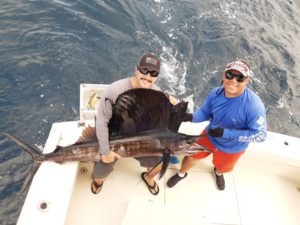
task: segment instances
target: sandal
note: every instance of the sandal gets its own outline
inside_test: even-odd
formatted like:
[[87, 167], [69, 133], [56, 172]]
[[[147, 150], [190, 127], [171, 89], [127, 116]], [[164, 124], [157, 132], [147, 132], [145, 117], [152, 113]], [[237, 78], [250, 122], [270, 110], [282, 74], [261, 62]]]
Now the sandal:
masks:
[[149, 185], [145, 178], [145, 175], [148, 173], [144, 172], [141, 174], [141, 176], [143, 181], [144, 181], [148, 188], [151, 194], [156, 195], [159, 193], [159, 187], [155, 181], [154, 180], [154, 184], [153, 186]]
[[[91, 191], [93, 194], [97, 194], [101, 192], [100, 191], [102, 190], [103, 183], [102, 183], [99, 185], [93, 181], [91, 185]], [[96, 190], [96, 192], [95, 190], [94, 192], [93, 185], [94, 187]]]

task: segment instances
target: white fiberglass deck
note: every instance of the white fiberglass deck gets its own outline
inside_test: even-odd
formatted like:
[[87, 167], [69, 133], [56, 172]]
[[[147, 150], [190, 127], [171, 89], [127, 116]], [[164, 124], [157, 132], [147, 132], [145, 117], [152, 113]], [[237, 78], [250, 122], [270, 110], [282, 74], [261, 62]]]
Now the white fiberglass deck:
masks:
[[[142, 170], [134, 159], [122, 159], [117, 163], [113, 172], [105, 183], [100, 194], [96, 195], [92, 194], [90, 190], [92, 164], [80, 164], [79, 168], [87, 168], [87, 173], [83, 174], [79, 172], [68, 215], [66, 224], [70, 225], [79, 224], [85, 224], [94, 225], [98, 224], [109, 225], [170, 224], [174, 225], [185, 224], [241, 224], [245, 225], [262, 224], [282, 225], [289, 224], [299, 224], [300, 198], [300, 193], [294, 180], [290, 180], [276, 175], [270, 171], [264, 171], [264, 162], [245, 162], [246, 159], [241, 162], [234, 173], [226, 174], [226, 191], [217, 191], [212, 177], [210, 159], [201, 162], [189, 173], [187, 178], [171, 189], [165, 185], [168, 178], [176, 172], [175, 168], [169, 168], [164, 178], [159, 182], [160, 192], [158, 196], [151, 195], [140, 177]], [[296, 171], [288, 166], [285, 170], [299, 174], [299, 167]]]
[[[254, 145], [255, 149], [250, 148], [240, 160], [234, 172], [225, 175], [226, 185], [225, 191], [217, 191], [211, 172], [211, 157], [201, 161], [189, 172], [188, 177], [171, 189], [165, 185], [168, 178], [175, 173], [179, 165], [171, 165], [163, 179], [159, 181], [160, 191], [158, 196], [151, 195], [139, 176], [143, 170], [134, 159], [120, 159], [116, 164], [115, 169], [106, 182], [100, 194], [95, 195], [90, 192], [92, 164], [88, 163], [71, 163], [59, 164], [48, 162], [42, 164], [34, 179], [19, 219], [18, 224], [47, 224], [66, 224], [70, 225], [79, 224], [93, 225], [99, 224], [112, 225], [159, 224], [241, 224], [245, 225], [260, 224], [276, 224], [280, 225], [291, 224], [298, 224], [300, 207], [300, 194], [299, 190], [300, 182], [300, 165], [296, 155], [286, 153], [287, 157], [280, 156], [279, 147], [287, 153], [299, 146], [299, 139], [288, 139], [288, 145], [280, 146], [282, 136], [271, 136], [272, 139], [261, 145]], [[79, 134], [82, 128], [78, 127], [78, 123], [74, 121], [54, 124], [46, 144], [45, 151], [50, 152], [58, 142], [68, 144]], [[274, 155], [268, 155], [269, 147], [273, 143]], [[47, 203], [47, 209], [40, 209], [41, 203]]]
[[[170, 165], [165, 176], [158, 182], [160, 190], [159, 196], [152, 196], [140, 177], [143, 170], [135, 159], [120, 159], [116, 164], [114, 170], [107, 179], [100, 194], [94, 195], [91, 191], [91, 175], [93, 164], [75, 162], [60, 164], [45, 161], [35, 175], [18, 221], [18, 225], [133, 225], [170, 225], [293, 225], [300, 225], [300, 215], [300, 139], [274, 133], [268, 131], [268, 139], [262, 143], [252, 143], [239, 161], [233, 173], [225, 174], [226, 188], [223, 192], [216, 189], [211, 170], [212, 170], [211, 157], [201, 160], [189, 173], [187, 177], [171, 189], [166, 186], [167, 180], [176, 172], [180, 165]], [[77, 140], [83, 128], [77, 120], [69, 122], [54, 123], [45, 146], [44, 153], [52, 152], [58, 144], [67, 146]], [[80, 89], [80, 120], [93, 124], [95, 113], [102, 92], [106, 86], [93, 84], [81, 84]], [[190, 125], [186, 129], [190, 131], [195, 128]], [[203, 128], [196, 128], [197, 132]]]
[[[211, 171], [212, 170], [211, 157], [201, 161], [189, 172], [188, 177], [171, 189], [166, 186], [167, 179], [174, 174], [180, 165], [171, 165], [163, 179], [159, 180], [160, 194], [154, 197], [147, 189], [140, 176], [143, 171], [136, 160], [129, 158], [120, 159], [116, 164], [114, 170], [106, 181], [100, 194], [96, 195], [92, 194], [90, 188], [92, 167], [92, 163], [77, 163], [77, 162], [58, 164], [51, 162], [46, 162], [42, 164], [35, 177], [28, 193], [22, 212], [18, 221], [18, 225], [48, 225], [83, 225], [113, 225], [168, 224], [172, 225], [187, 224], [222, 224], [263, 225], [267, 224], [278, 225], [299, 225], [300, 197], [300, 172], [299, 155], [296, 149], [299, 145], [299, 139], [271, 133], [270, 138], [264, 144], [251, 146], [240, 160], [233, 173], [225, 174], [226, 186], [225, 191], [218, 191], [215, 186]], [[54, 123], [45, 147], [45, 152], [50, 152], [58, 142], [68, 144], [79, 134], [82, 127], [78, 127], [78, 122]]]

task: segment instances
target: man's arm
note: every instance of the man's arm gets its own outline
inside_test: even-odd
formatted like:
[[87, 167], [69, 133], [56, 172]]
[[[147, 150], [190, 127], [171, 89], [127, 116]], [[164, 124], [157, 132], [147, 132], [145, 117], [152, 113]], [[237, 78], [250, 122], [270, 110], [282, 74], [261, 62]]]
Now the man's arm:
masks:
[[258, 98], [256, 101], [246, 105], [249, 107], [247, 111], [245, 111], [247, 118], [248, 123], [247, 124], [247, 129], [232, 129], [217, 127], [219, 128], [209, 129], [207, 133], [211, 136], [216, 137], [221, 137], [238, 140], [240, 142], [261, 142], [265, 140], [267, 135], [267, 134], [266, 112], [263, 104]]
[[211, 107], [211, 103], [212, 97], [211, 92], [205, 100], [202, 106], [197, 110], [193, 113], [193, 118], [192, 122], [201, 122], [209, 120], [211, 116], [211, 111], [212, 111]]
[[[265, 117], [261, 116], [258, 116], [257, 118], [248, 129], [244, 130], [232, 129], [227, 129], [225, 128], [223, 132], [223, 137], [225, 138], [229, 138], [236, 139], [240, 142], [261, 142], [265, 140], [267, 135], [267, 128], [266, 124]], [[212, 132], [210, 128], [209, 133]]]
[[110, 151], [109, 142], [109, 136], [108, 125], [109, 121], [112, 116], [112, 100], [108, 99], [104, 93], [99, 106], [98, 109], [96, 119], [96, 132], [99, 144], [99, 151], [102, 156], [102, 161], [106, 163], [109, 163], [114, 161], [115, 159], [120, 158], [120, 156], [114, 152]]

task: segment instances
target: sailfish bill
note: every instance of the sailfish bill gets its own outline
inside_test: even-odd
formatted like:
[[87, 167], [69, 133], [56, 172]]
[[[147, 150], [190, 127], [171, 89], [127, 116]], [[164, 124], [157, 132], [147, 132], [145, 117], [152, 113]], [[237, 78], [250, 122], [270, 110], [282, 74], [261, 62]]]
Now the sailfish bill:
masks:
[[[177, 131], [186, 112], [187, 104], [185, 101], [173, 106], [169, 101], [168, 97], [163, 93], [159, 91], [148, 89], [132, 89], [121, 94], [113, 106], [113, 115], [108, 125], [109, 129], [110, 149], [123, 157], [163, 156], [163, 164], [161, 172], [159, 175], [160, 179], [164, 174], [168, 166], [170, 154], [179, 155], [199, 152], [205, 150], [205, 147], [198, 145], [192, 145], [197, 138], [178, 133]], [[65, 162], [69, 161], [92, 162], [101, 162], [101, 157], [95, 127], [86, 127], [77, 142], [69, 146], [63, 147], [59, 146], [51, 153], [43, 154], [35, 148], [27, 144], [20, 139], [8, 133], [3, 133], [9, 138], [31, 155], [34, 162], [31, 172], [22, 188], [28, 187], [35, 173], [43, 161]]]

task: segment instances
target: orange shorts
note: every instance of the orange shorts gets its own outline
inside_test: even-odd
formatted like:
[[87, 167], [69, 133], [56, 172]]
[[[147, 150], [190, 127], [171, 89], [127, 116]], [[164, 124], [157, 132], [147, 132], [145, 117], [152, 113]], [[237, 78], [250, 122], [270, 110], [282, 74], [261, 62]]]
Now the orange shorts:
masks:
[[[197, 141], [197, 143], [209, 149], [212, 152], [200, 152], [191, 156], [192, 158], [197, 159], [202, 159], [208, 156], [212, 153], [213, 153], [213, 161], [212, 159], [213, 164], [217, 170], [221, 173], [229, 172], [232, 171], [240, 156], [246, 151], [244, 150], [238, 153], [230, 153], [232, 154], [222, 152], [213, 145], [209, 139], [207, 135], [201, 139]], [[205, 135], [206, 131], [204, 130], [201, 135]]]

